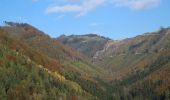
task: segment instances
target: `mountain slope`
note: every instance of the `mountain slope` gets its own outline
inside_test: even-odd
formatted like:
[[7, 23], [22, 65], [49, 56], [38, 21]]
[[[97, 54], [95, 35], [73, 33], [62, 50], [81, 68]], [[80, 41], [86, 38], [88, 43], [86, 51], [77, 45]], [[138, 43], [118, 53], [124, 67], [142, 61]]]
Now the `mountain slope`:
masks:
[[43, 66], [38, 63], [33, 61], [26, 55], [25, 55], [21, 52], [10, 48], [7, 42], [13, 41], [11, 42], [17, 42], [18, 41], [12, 40], [5, 35], [7, 34], [0, 31], [0, 76], [1, 76], [0, 81], [0, 99], [2, 100], [7, 99], [11, 100], [16, 99], [21, 100], [25, 99], [27, 100], [31, 100], [54, 99], [58, 98], [66, 100], [67, 99], [94, 99], [96, 98], [83, 90], [80, 85], [72, 81], [65, 79], [65, 77], [60, 74], [56, 71], [51, 71], [47, 69]]
[[[149, 33], [139, 36], [133, 38], [127, 39], [120, 41], [111, 41], [107, 43], [102, 51], [98, 51], [95, 56], [95, 60], [94, 58], [95, 63], [99, 65], [104, 66], [109, 69], [113, 71], [111, 72], [115, 72], [114, 75], [115, 77], [120, 76], [122, 74], [126, 75], [127, 73], [128, 72], [132, 70], [137, 70], [145, 68], [147, 65], [153, 63], [156, 59], [156, 55], [159, 54], [160, 54], [167, 50], [170, 50], [169, 47], [170, 39], [169, 41], [170, 35], [170, 29], [168, 28], [164, 28], [166, 29], [161, 29], [161, 30], [157, 32]], [[116, 75], [116, 74], [119, 74], [117, 76]]]

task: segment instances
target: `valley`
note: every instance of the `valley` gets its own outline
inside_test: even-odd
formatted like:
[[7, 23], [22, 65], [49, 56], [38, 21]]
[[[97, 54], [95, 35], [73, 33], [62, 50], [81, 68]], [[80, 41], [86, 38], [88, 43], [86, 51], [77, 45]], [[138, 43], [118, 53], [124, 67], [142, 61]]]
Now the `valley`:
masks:
[[5, 100], [56, 100], [56, 99], [63, 100], [170, 100], [170, 28], [162, 28], [157, 31], [143, 34], [135, 37], [121, 40], [115, 40], [94, 34], [78, 35], [71, 35], [69, 36], [63, 35], [59, 37], [50, 37], [50, 36], [31, 25], [26, 23], [5, 22], [5, 26], [0, 26], [0, 99]]

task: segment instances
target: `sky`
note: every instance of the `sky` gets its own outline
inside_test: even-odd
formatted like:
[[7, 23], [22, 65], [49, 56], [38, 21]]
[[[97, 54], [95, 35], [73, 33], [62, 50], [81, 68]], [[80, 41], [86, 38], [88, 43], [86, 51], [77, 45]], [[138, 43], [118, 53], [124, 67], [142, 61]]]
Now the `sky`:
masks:
[[52, 37], [57, 37], [63, 34], [67, 35], [71, 35], [73, 34], [78, 35], [91, 33], [95, 33], [99, 35], [111, 38], [116, 40], [133, 37], [140, 34], [147, 32], [157, 31], [161, 27], [170, 27], [170, 0], [0, 0], [0, 16], [1, 26], [3, 21], [8, 21], [28, 23], [43, 31], [48, 34]]

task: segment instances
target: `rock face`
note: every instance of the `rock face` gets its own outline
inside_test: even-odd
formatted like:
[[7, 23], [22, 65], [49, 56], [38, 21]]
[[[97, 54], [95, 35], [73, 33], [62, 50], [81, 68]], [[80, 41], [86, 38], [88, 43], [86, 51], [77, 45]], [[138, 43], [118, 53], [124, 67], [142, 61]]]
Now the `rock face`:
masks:
[[114, 41], [111, 40], [107, 42], [104, 46], [102, 50], [97, 51], [93, 58], [96, 59], [100, 58], [104, 55], [105, 55], [109, 54], [110, 50], [108, 49], [111, 49], [113, 51], [117, 50], [115, 49], [118, 48], [118, 44], [114, 44]]

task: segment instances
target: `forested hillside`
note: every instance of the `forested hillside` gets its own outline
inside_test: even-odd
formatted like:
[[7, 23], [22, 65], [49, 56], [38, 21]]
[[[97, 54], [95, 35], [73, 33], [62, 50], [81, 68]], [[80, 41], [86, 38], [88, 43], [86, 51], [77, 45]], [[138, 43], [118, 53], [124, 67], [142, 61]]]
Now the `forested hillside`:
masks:
[[[0, 40], [1, 38], [0, 45], [0, 76], [1, 74], [0, 83], [0, 89], [1, 87], [0, 94], [0, 99], [2, 100], [6, 99], [11, 100], [15, 99], [24, 100], [22, 99], [31, 100], [54, 99], [58, 98], [63, 99], [74, 99], [78, 98], [79, 99], [96, 98], [82, 89], [80, 85], [73, 81], [69, 80], [68, 80], [56, 70], [51, 71], [52, 69], [48, 67], [49, 68], [45, 68], [46, 65], [44, 66], [40, 63], [36, 61], [41, 59], [41, 55], [40, 57], [39, 54], [35, 54], [36, 57], [37, 55], [40, 59], [36, 59], [30, 60], [32, 59], [28, 56], [23, 53], [25, 52], [21, 52], [13, 48], [9, 44], [17, 44], [13, 47], [16, 47], [18, 42], [12, 39], [7, 37], [6, 33], [1, 30], [0, 35]], [[17, 48], [21, 50], [23, 50], [22, 46]], [[57, 67], [54, 62], [52, 67]], [[43, 59], [47, 61], [48, 64], [48, 59], [44, 58], [42, 58]], [[28, 52], [33, 52], [31, 48], [29, 49], [30, 51]]]

